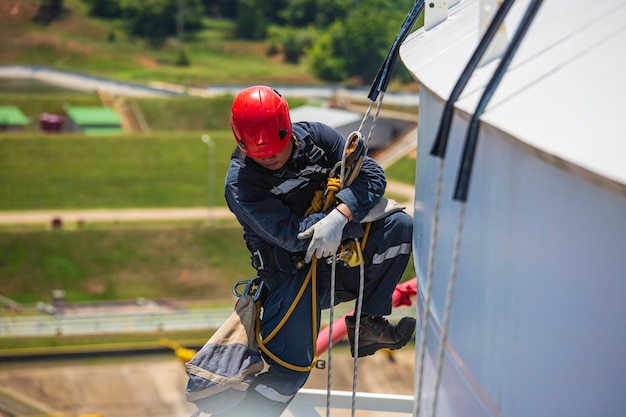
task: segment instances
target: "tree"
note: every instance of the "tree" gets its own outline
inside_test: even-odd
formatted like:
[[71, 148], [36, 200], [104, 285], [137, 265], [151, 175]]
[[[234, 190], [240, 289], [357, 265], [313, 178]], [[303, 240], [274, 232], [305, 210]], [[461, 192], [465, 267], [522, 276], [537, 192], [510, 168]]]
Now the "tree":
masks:
[[335, 21], [344, 19], [349, 11], [355, 4], [357, 0], [289, 0], [285, 6], [281, 8], [278, 14], [281, 22], [287, 25], [297, 27], [304, 27], [312, 24], [319, 28], [325, 28], [331, 25]]
[[279, 16], [288, 26], [300, 27], [308, 25], [314, 21], [317, 11], [317, 4], [316, 0], [290, 0], [284, 9], [279, 12]]
[[211, 17], [215, 18], [219, 18], [236, 19], [237, 0], [201, 0], [205, 10], [205, 14]]
[[323, 80], [330, 81], [340, 81], [348, 77], [348, 73], [346, 66], [346, 61], [344, 57], [345, 52], [342, 48], [340, 40], [343, 31], [342, 26], [338, 21], [319, 36], [308, 53], [308, 57], [310, 61], [311, 68], [314, 74]]
[[40, 4], [36, 14], [33, 19], [36, 22], [44, 24], [48, 24], [55, 20], [60, 18], [66, 13], [63, 0], [40, 0]]
[[383, 62], [395, 37], [412, 5], [412, 0], [403, 0], [393, 3], [383, 0], [361, 0], [348, 14], [342, 25], [337, 20], [328, 29], [315, 43], [309, 54], [313, 72], [322, 79], [336, 81], [351, 77], [357, 77], [363, 83], [374, 79], [379, 68]]
[[262, 0], [239, 0], [236, 23], [235, 28], [236, 36], [244, 39], [255, 40], [261, 40], [266, 38], [268, 33], [268, 23], [266, 18], [265, 7], [266, 3]]
[[182, 45], [179, 48], [177, 56], [175, 63], [176, 66], [180, 66], [185, 67], [191, 65], [191, 62], [185, 49]]
[[117, 18], [122, 17], [123, 10], [119, 0], [83, 0], [88, 6], [89, 15], [104, 18]]
[[273, 55], [283, 52], [284, 61], [295, 64], [299, 63], [300, 59], [305, 55], [307, 50], [311, 47], [318, 34], [316, 30], [313, 26], [308, 26], [307, 28], [301, 29], [286, 26], [282, 27], [272, 26], [268, 37], [272, 41], [268, 50], [268, 55]]
[[147, 39], [152, 46], [158, 47], [164, 42], [167, 37], [178, 35], [178, 20], [182, 5], [185, 31], [190, 32], [199, 30], [202, 26], [201, 20], [203, 13], [203, 8], [200, 0], [151, 0], [138, 2], [134, 0], [121, 0], [121, 4], [125, 23], [127, 31], [132, 35]]
[[347, 16], [350, 10], [356, 6], [357, 2], [356, 0], [317, 0], [317, 8], [314, 23], [318, 28], [326, 28], [336, 21], [343, 21]]

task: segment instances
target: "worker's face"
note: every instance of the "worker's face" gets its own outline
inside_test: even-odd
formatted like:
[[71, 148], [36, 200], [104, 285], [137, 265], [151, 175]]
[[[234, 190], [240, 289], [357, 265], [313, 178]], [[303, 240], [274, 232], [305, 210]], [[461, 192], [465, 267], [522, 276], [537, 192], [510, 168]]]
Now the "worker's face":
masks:
[[289, 143], [283, 150], [276, 154], [268, 157], [262, 158], [253, 158], [253, 160], [265, 168], [271, 170], [278, 170], [283, 167], [288, 160], [291, 155], [292, 150], [293, 146], [293, 142], [290, 141]]

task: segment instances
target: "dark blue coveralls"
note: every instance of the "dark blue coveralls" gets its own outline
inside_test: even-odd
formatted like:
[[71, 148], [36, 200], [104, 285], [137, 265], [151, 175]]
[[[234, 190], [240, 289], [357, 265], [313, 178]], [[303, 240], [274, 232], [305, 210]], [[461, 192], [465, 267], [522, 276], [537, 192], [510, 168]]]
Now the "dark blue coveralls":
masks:
[[[296, 145], [289, 161], [278, 171], [267, 170], [245, 155], [237, 148], [233, 153], [225, 182], [225, 196], [229, 207], [243, 227], [245, 243], [252, 254], [252, 261], [265, 285], [262, 292], [263, 307], [261, 335], [266, 338], [284, 316], [306, 277], [310, 264], [298, 267], [311, 240], [298, 240], [296, 236], [324, 217], [326, 213], [304, 214], [311, 204], [315, 191], [321, 188], [335, 164], [341, 161], [345, 140], [339, 132], [327, 125], [315, 122], [293, 123], [293, 134]], [[412, 218], [401, 210], [372, 223], [363, 255], [365, 260], [365, 279], [362, 312], [371, 315], [387, 315], [391, 313], [393, 292], [406, 267], [411, 250]], [[294, 371], [281, 366], [263, 355], [270, 368], [258, 376], [241, 403], [220, 416], [279, 416], [307, 380], [309, 373]], [[272, 353], [287, 363], [303, 367], [310, 366], [315, 350], [312, 338], [312, 321], [311, 288], [310, 283], [297, 306], [282, 328], [266, 345]], [[344, 229], [344, 237], [362, 237], [363, 229], [359, 223], [384, 194], [386, 181], [383, 169], [371, 158], [365, 157], [358, 175], [350, 186], [339, 191], [335, 198], [347, 205], [354, 218]], [[359, 294], [360, 267], [350, 267], [339, 262], [336, 269], [337, 302], [354, 299]], [[317, 286], [317, 314], [319, 327], [320, 310], [330, 308], [330, 286], [331, 268], [325, 258], [318, 261]]]

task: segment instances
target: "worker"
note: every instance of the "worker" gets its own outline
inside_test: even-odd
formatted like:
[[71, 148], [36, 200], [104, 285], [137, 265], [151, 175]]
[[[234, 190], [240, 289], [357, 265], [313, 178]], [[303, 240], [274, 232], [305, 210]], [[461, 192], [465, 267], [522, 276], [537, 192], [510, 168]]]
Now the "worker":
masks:
[[[336, 163], [342, 160], [345, 140], [338, 131], [321, 122], [291, 122], [288, 103], [275, 89], [262, 85], [245, 88], [234, 97], [231, 112], [231, 126], [237, 145], [232, 154], [225, 182], [225, 199], [243, 228], [243, 236], [258, 276], [263, 282], [261, 298], [263, 309], [260, 331], [263, 339], [274, 330], [290, 308], [308, 273], [312, 262], [317, 262], [317, 287], [314, 299], [309, 284], [288, 319], [266, 345], [270, 352], [286, 363], [301, 367], [309, 366], [314, 358], [315, 343], [312, 337], [313, 329], [319, 328], [320, 310], [330, 308], [332, 258], [344, 240], [364, 237], [363, 222], [383, 197], [387, 181], [382, 168], [372, 159], [365, 156], [359, 171], [352, 183], [336, 193], [336, 203], [325, 211], [306, 214], [317, 190], [323, 187]], [[407, 317], [392, 325], [383, 317], [391, 313], [393, 292], [407, 265], [411, 250], [412, 218], [399, 207], [384, 214], [372, 222], [362, 254], [364, 259], [364, 281], [358, 351], [354, 352], [356, 316], [347, 316], [346, 321], [352, 356], [368, 356], [383, 348], [400, 349], [410, 340], [415, 328], [415, 318]], [[235, 416], [252, 415], [259, 417], [280, 416], [307, 379], [310, 372], [291, 369], [264, 355], [269, 368], [257, 376], [240, 403], [219, 416]], [[336, 302], [355, 300], [359, 293], [361, 267], [336, 261]], [[312, 323], [312, 309], [316, 309], [317, 323]]]

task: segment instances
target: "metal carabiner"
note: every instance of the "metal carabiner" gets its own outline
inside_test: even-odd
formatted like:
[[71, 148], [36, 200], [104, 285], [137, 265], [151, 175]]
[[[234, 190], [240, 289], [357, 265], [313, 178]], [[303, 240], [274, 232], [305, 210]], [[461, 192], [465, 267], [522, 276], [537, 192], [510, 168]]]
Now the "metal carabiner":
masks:
[[[244, 295], [250, 295], [255, 302], [260, 296], [264, 281], [260, 279], [261, 278], [257, 276], [249, 280], [239, 281], [233, 285], [232, 290], [234, 295], [239, 298]], [[243, 292], [241, 294], [238, 290], [238, 286], [245, 285]]]

